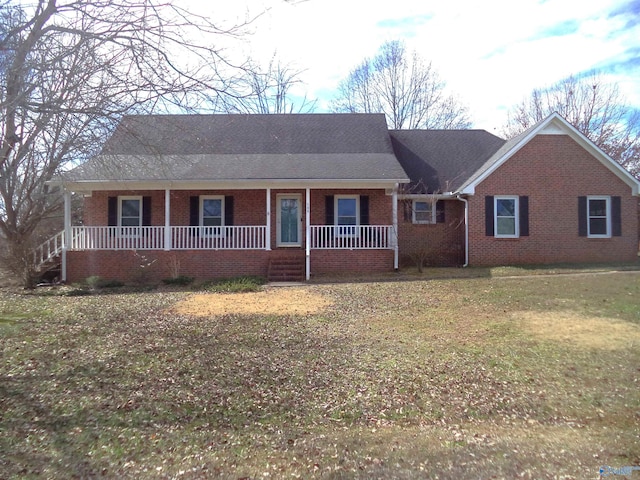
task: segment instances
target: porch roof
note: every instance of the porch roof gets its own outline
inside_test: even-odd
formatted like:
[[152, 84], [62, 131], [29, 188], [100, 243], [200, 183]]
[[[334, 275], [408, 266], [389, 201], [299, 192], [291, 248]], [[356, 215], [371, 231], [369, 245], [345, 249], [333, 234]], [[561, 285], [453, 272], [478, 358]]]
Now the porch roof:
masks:
[[383, 114], [301, 114], [279, 115], [235, 115], [180, 115], [134, 116], [125, 117], [105, 144], [101, 153], [84, 164], [60, 176], [56, 183], [64, 183], [70, 186], [90, 185], [94, 188], [110, 188], [114, 182], [121, 184], [146, 184], [174, 182], [185, 185], [191, 182], [209, 182], [221, 184], [229, 182], [260, 183], [274, 181], [345, 182], [378, 183], [386, 186], [410, 181], [395, 156]]

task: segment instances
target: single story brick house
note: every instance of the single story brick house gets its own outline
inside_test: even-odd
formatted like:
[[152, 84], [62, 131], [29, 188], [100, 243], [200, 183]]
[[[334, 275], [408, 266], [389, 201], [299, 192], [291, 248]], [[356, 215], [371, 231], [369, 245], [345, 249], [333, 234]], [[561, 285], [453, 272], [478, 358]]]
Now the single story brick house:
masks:
[[[266, 276], [273, 280], [307, 280], [313, 275], [388, 272], [421, 258], [435, 265], [487, 265], [630, 261], [636, 258], [638, 247], [638, 199], [640, 183], [556, 113], [508, 142], [482, 130], [388, 130], [383, 114], [233, 115], [166, 115], [125, 117], [96, 157], [50, 182], [61, 187], [65, 196], [65, 230], [41, 248], [39, 258], [61, 255], [63, 281], [78, 281], [93, 275], [131, 282], [142, 275], [158, 279], [179, 275], [207, 279], [246, 275]], [[84, 224], [71, 225], [70, 194], [84, 195]]]

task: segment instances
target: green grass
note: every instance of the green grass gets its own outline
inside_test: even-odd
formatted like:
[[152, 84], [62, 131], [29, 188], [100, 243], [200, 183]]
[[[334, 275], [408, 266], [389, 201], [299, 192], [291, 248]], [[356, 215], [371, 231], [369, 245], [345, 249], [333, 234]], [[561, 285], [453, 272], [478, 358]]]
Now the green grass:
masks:
[[[61, 478], [105, 476], [112, 478], [517, 478], [597, 478], [599, 465], [640, 465], [640, 347], [640, 274], [620, 273], [603, 275], [505, 276], [327, 284], [301, 287], [334, 303], [319, 314], [241, 315], [194, 317], [175, 314], [169, 307], [188, 297], [188, 292], [99, 293], [86, 297], [58, 297], [2, 292], [0, 300], [0, 355], [0, 478]], [[579, 331], [588, 326], [597, 343]]]
[[204, 283], [201, 287], [203, 290], [214, 293], [235, 293], [254, 292], [259, 291], [266, 282], [264, 278], [248, 276], [246, 277], [236, 277], [227, 279], [223, 279]]

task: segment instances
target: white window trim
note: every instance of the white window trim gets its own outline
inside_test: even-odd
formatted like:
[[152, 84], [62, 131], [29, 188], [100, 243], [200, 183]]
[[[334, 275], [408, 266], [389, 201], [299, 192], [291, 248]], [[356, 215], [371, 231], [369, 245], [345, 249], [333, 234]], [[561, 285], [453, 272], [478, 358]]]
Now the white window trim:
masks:
[[[611, 196], [587, 196], [586, 214], [587, 216], [586, 223], [587, 221], [587, 238], [611, 238]], [[606, 200], [606, 234], [591, 234], [590, 229], [591, 226], [590, 221], [591, 217], [589, 213], [591, 208], [589, 208], [591, 200]], [[603, 218], [601, 217], [593, 217], [596, 218]]]
[[[124, 237], [138, 237], [140, 234], [140, 227], [142, 227], [143, 219], [143, 196], [118, 196], [118, 208], [117, 217], [118, 235]], [[125, 200], [137, 200], [139, 203], [139, 221], [137, 226], [122, 226], [122, 202]]]
[[[204, 236], [213, 237], [224, 237], [225, 228], [225, 197], [222, 195], [201, 195], [199, 198], [199, 225]], [[209, 227], [204, 226], [204, 207], [203, 205], [205, 200], [221, 200], [221, 225], [218, 227], [209, 226]], [[214, 233], [216, 228], [219, 229], [218, 233]]]
[[[436, 224], [436, 205], [437, 201], [427, 200], [415, 200], [415, 198], [412, 202], [412, 224]], [[417, 210], [416, 205], [417, 202], [429, 204], [431, 205], [431, 218], [428, 220], [417, 220], [416, 215]]]
[[[519, 238], [520, 236], [519, 225], [520, 221], [519, 202], [519, 196], [515, 195], [503, 195], [499, 196], [494, 196], [494, 238]], [[499, 217], [497, 205], [499, 200], [514, 200], [514, 234], [498, 234], [498, 218], [511, 218], [509, 217]]]
[[[335, 237], [359, 237], [360, 215], [360, 195], [336, 195], [334, 198], [334, 215]], [[356, 211], [355, 213], [356, 221], [355, 225], [342, 225], [338, 224], [339, 218], [338, 204], [340, 199], [351, 199], [355, 200], [356, 204]], [[341, 226], [347, 227], [351, 227], [354, 229], [354, 233], [341, 233], [340, 230]]]

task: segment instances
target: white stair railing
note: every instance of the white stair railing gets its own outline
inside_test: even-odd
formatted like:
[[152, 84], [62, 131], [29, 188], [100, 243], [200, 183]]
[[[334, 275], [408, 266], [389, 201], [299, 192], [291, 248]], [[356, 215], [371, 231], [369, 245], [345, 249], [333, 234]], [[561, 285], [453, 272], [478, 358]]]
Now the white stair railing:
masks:
[[64, 243], [64, 231], [61, 231], [41, 244], [35, 249], [34, 256], [34, 263], [37, 268], [58, 256], [62, 251]]

